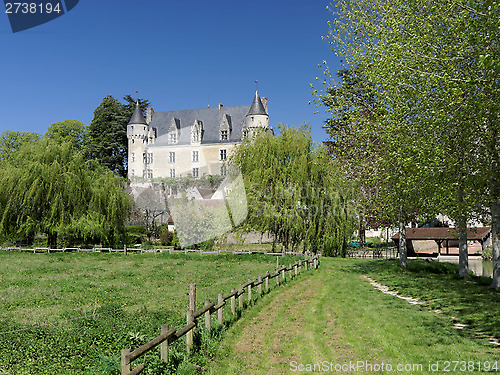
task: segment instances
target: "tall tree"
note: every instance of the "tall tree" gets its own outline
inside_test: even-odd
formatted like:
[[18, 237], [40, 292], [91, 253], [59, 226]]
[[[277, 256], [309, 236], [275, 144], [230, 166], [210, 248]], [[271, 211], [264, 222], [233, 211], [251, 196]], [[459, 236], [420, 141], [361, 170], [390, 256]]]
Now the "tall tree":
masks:
[[[382, 114], [382, 110], [379, 105], [374, 85], [370, 84], [364, 76], [362, 66], [340, 69], [336, 75], [341, 79], [339, 83], [332, 81], [327, 82], [325, 93], [319, 93], [315, 90], [321, 104], [327, 107], [326, 111], [333, 117], [326, 120], [324, 127], [330, 138], [325, 142], [332, 157], [337, 161], [345, 176], [357, 189], [360, 246], [365, 247], [365, 234], [366, 226], [377, 227], [382, 224], [387, 224], [386, 218], [382, 217], [378, 211], [379, 205], [371, 206], [376, 189], [372, 180], [374, 156], [381, 151], [379, 147], [378, 137], [375, 130], [377, 126], [376, 121]], [[330, 75], [328, 67], [326, 67], [326, 75]], [[365, 139], [368, 130], [370, 133], [369, 138]]]
[[[88, 144], [86, 148], [87, 158], [96, 160], [122, 177], [126, 177], [127, 171], [128, 140], [127, 137], [127, 125], [133, 113], [133, 107], [132, 103], [134, 100], [129, 94], [123, 98], [128, 103], [124, 105], [112, 96], [108, 94], [94, 112], [94, 117], [89, 127], [89, 135]], [[149, 103], [147, 100], [138, 99], [142, 109], [145, 110]]]
[[[460, 0], [449, 3], [434, 3], [421, 0], [382, 2], [374, 0], [342, 1], [337, 5], [330, 35], [333, 49], [346, 58], [348, 66], [363, 65], [368, 80], [378, 86], [387, 110], [384, 120], [385, 146], [400, 163], [400, 168], [413, 167], [411, 174], [421, 189], [427, 189], [424, 200], [431, 208], [443, 210], [456, 220], [460, 234], [460, 276], [467, 276], [466, 222], [471, 218], [481, 215], [486, 202], [491, 206], [493, 248], [499, 250], [500, 228], [496, 222], [495, 203], [500, 201], [496, 187], [500, 173], [498, 165], [498, 115], [498, 93], [499, 74], [498, 21], [500, 7], [497, 2], [464, 1]], [[496, 273], [492, 287], [498, 288], [500, 269], [499, 252], [494, 258]], [[402, 142], [413, 147], [399, 147]], [[428, 194], [437, 189], [440, 194]]]
[[341, 180], [336, 173], [336, 169], [331, 167], [326, 151], [322, 148], [315, 148], [311, 140], [308, 128], [280, 127], [280, 134], [276, 136], [261, 131], [252, 139], [246, 140], [239, 145], [229, 160], [241, 169], [247, 191], [248, 203], [248, 217], [243, 227], [262, 232], [270, 232], [282, 245], [283, 252], [304, 242], [306, 248], [317, 252], [321, 247], [330, 255], [343, 255], [350, 230], [350, 210], [342, 194]]
[[40, 140], [41, 135], [37, 133], [24, 132], [8, 130], [6, 130], [0, 134], [0, 162], [9, 162], [13, 160], [16, 156], [16, 155], [24, 144]]
[[46, 234], [50, 247], [71, 245], [75, 240], [99, 241], [105, 244], [117, 244], [123, 242], [124, 228], [123, 223], [129, 208], [129, 201], [119, 179], [111, 172], [93, 161], [85, 161], [83, 153], [75, 150], [71, 143], [59, 143], [48, 139], [23, 145], [17, 155], [14, 162], [0, 169], [0, 236], [4, 239], [33, 238], [36, 234]]
[[79, 121], [77, 120], [66, 120], [64, 121], [55, 123], [49, 126], [48, 130], [45, 134], [45, 138], [50, 139], [56, 142], [62, 143], [67, 142], [71, 143], [75, 149], [79, 150], [83, 149], [86, 143], [88, 131], [88, 127]]

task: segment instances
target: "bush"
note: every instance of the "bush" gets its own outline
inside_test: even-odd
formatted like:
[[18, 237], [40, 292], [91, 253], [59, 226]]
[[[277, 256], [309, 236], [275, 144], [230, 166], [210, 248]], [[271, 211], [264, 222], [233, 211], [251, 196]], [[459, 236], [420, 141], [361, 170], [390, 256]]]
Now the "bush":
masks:
[[165, 246], [169, 246], [172, 245], [172, 242], [174, 238], [174, 233], [170, 232], [167, 228], [166, 230], [162, 231], [159, 236], [161, 245]]

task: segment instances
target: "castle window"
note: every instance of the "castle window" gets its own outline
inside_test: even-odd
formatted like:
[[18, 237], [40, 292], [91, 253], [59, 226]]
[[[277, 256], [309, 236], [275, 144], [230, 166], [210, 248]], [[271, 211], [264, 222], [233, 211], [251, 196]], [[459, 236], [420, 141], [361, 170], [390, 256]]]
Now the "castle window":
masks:
[[147, 156], [147, 162], [148, 164], [152, 164], [153, 162], [153, 153], [148, 153]]
[[219, 160], [223, 161], [227, 159], [227, 150], [225, 149], [221, 149], [220, 152], [220, 158]]
[[173, 133], [171, 133], [170, 136], [169, 140], [171, 144], [176, 144], [177, 142], [177, 134]]
[[175, 178], [175, 169], [170, 169], [170, 176], [171, 178]]
[[194, 132], [192, 136], [192, 141], [195, 143], [199, 142], [199, 134], [198, 132]]
[[135, 172], [134, 174], [134, 169], [131, 169], [131, 176], [133, 179]]
[[198, 162], [199, 160], [199, 151], [192, 151], [192, 161], [194, 162]]
[[221, 140], [223, 141], [227, 141], [228, 139], [228, 130], [221, 130]]
[[194, 178], [198, 178], [199, 176], [199, 168], [193, 168], [192, 170], [192, 174]]
[[169, 155], [169, 162], [171, 163], [175, 163], [175, 152], [170, 152]]
[[153, 173], [151, 169], [148, 169], [147, 172], [147, 177], [148, 179], [152, 179], [153, 177]]
[[131, 153], [131, 162], [134, 163], [135, 161], [135, 153]]

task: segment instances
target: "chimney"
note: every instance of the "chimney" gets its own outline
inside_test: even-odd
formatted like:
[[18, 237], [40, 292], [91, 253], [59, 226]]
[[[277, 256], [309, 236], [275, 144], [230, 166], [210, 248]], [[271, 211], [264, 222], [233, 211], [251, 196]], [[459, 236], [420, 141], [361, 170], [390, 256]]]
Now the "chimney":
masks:
[[261, 97], [261, 101], [263, 105], [266, 112], [267, 114], [268, 112], [267, 108], [267, 104], [268, 100], [267, 97]]
[[219, 104], [218, 111], [220, 115], [221, 112], [221, 108], [222, 110], [223, 105], [224, 104], [220, 103]]
[[148, 125], [151, 121], [152, 121], [154, 112], [153, 108], [147, 108], [146, 111], [146, 121]]

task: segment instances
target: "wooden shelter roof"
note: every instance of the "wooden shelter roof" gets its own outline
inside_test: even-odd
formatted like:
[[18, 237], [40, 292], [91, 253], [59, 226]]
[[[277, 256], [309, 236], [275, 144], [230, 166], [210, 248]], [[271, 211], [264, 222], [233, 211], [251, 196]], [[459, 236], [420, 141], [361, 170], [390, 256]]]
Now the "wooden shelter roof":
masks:
[[[406, 240], [433, 240], [437, 241], [442, 240], [457, 240], [459, 236], [457, 228], [406, 228]], [[484, 241], [489, 235], [492, 227], [472, 227], [467, 229], [467, 239], [470, 240]], [[399, 240], [399, 233], [392, 236], [392, 240]]]

